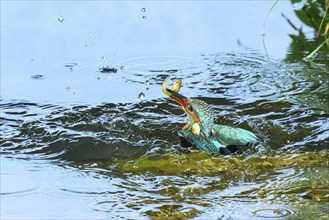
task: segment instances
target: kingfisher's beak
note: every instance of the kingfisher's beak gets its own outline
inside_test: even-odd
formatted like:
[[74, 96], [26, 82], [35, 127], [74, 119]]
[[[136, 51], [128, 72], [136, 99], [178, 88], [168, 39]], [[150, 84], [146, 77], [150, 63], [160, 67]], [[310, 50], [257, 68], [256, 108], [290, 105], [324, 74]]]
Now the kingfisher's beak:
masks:
[[[188, 98], [176, 92], [169, 89], [167, 89], [167, 91], [170, 97], [172, 98], [183, 107], [184, 111], [193, 118], [194, 122], [191, 129], [191, 132], [196, 135], [199, 136], [202, 134], [200, 128], [200, 124], [201, 124], [196, 114], [195, 113], [190, 111], [187, 107], [188, 102]], [[188, 117], [188, 123], [181, 129], [188, 129], [191, 125], [190, 119]]]
[[182, 106], [185, 111], [187, 108], [187, 102], [188, 98], [170, 89], [166, 88], [166, 89], [168, 92], [170, 97], [176, 101], [176, 102]]

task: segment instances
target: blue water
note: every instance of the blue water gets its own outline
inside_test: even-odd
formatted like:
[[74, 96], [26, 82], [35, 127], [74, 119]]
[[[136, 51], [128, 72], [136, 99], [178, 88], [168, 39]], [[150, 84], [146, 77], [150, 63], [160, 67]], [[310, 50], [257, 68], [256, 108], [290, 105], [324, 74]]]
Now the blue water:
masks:
[[[1, 219], [191, 219], [291, 219], [328, 217], [328, 187], [329, 101], [328, 54], [320, 51], [316, 60], [311, 63], [301, 59], [291, 60], [291, 35], [297, 31], [282, 17], [282, 13], [298, 27], [302, 26], [309, 40], [314, 37], [314, 32], [297, 18], [289, 1], [280, 1], [270, 14], [265, 26], [266, 16], [273, 3], [268, 1], [200, 1], [182, 2], [58, 1], [1, 1], [1, 137]], [[184, 149], [179, 144], [177, 132], [186, 122], [184, 111], [161, 92], [161, 84], [167, 76], [183, 79], [182, 95], [196, 97], [210, 103], [216, 114], [215, 122], [250, 129], [262, 137], [261, 142], [240, 155], [224, 157], [217, 155], [206, 156], [191, 149]], [[101, 72], [106, 68], [114, 68], [116, 72]], [[300, 51], [305, 55], [310, 51]]]

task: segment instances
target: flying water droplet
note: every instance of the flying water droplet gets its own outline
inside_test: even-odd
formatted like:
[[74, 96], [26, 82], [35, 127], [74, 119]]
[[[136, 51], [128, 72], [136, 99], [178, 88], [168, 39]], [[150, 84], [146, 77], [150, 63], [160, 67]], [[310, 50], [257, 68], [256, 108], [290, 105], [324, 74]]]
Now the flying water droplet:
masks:
[[68, 63], [64, 63], [64, 67], [70, 68], [68, 67], [72, 68], [78, 65], [79, 64], [74, 62], [70, 62]]
[[142, 19], [146, 19], [146, 16], [142, 16]]
[[145, 83], [146, 86], [149, 86], [150, 85], [150, 81], [148, 80], [146, 80]]
[[74, 69], [71, 67], [70, 70], [72, 73]]
[[70, 91], [70, 87], [66, 87], [66, 91]]
[[141, 9], [142, 12], [146, 12], [146, 9], [144, 8]]
[[121, 66], [120, 69], [123, 70], [126, 68], [123, 66]]
[[38, 74], [30, 76], [32, 79], [42, 79], [45, 77], [43, 75]]
[[143, 100], [145, 97], [145, 95], [142, 91], [140, 94], [139, 92], [138, 98], [139, 100]]
[[62, 16], [61, 15], [58, 19], [59, 22], [63, 22], [64, 21], [64, 17]]

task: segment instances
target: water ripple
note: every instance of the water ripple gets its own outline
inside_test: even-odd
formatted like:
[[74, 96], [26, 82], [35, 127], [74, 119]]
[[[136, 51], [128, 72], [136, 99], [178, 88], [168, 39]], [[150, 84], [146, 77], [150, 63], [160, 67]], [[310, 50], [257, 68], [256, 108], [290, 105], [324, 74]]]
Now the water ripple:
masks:
[[[275, 60], [251, 51], [243, 54], [218, 54], [198, 56], [136, 56], [112, 59], [111, 63], [119, 71], [104, 82], [104, 88], [110, 88], [110, 94], [116, 92], [123, 97], [120, 102], [114, 101], [87, 103], [46, 103], [8, 99], [1, 99], [1, 128], [0, 151], [5, 157], [29, 159], [48, 160], [80, 174], [79, 179], [68, 177], [54, 183], [56, 190], [49, 193], [66, 198], [70, 197], [89, 200], [85, 206], [98, 213], [106, 213], [111, 217], [136, 218], [136, 212], [139, 218], [198, 218], [205, 219], [212, 218], [215, 211], [221, 219], [286, 218], [310, 216], [307, 212], [322, 216], [326, 211], [325, 206], [328, 201], [328, 167], [327, 152], [329, 144], [328, 113], [328, 76], [320, 69], [311, 69], [302, 63], [288, 64], [281, 60]], [[192, 148], [184, 149], [179, 144], [177, 132], [188, 121], [180, 106], [161, 93], [161, 84], [167, 76], [183, 79], [182, 94], [189, 97], [196, 97], [205, 101], [213, 107], [216, 114], [215, 122], [253, 130], [261, 139], [260, 143], [239, 154], [226, 157], [203, 154]], [[19, 196], [36, 192], [34, 182], [24, 177], [2, 174], [2, 178], [14, 183], [25, 182], [24, 187], [15, 187], [11, 190], [1, 190], [3, 196]], [[63, 63], [69, 68], [76, 68], [77, 63]], [[137, 95], [142, 92], [146, 95], [143, 100], [137, 100]], [[99, 66], [90, 69], [95, 69], [94, 78], [99, 75]], [[129, 89], [125, 91], [120, 90], [123, 84]]]

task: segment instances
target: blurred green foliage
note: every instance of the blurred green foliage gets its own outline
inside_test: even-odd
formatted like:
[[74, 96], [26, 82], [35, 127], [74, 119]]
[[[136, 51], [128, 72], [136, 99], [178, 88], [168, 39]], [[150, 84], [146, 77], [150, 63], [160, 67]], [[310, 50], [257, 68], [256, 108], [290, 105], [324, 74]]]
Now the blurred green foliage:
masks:
[[328, 17], [329, 0], [290, 0], [293, 5], [295, 13], [302, 23], [314, 30], [313, 33], [305, 33], [302, 27], [296, 27], [283, 13], [282, 15], [287, 21], [297, 32], [296, 34], [291, 34], [290, 36], [293, 40], [290, 46], [290, 52], [287, 56], [287, 61], [295, 62], [298, 60], [305, 58], [310, 59], [314, 58], [324, 64], [328, 65], [329, 43], [329, 36], [328, 32], [329, 26], [329, 15]]

